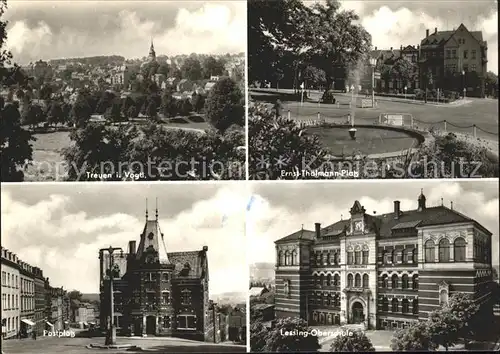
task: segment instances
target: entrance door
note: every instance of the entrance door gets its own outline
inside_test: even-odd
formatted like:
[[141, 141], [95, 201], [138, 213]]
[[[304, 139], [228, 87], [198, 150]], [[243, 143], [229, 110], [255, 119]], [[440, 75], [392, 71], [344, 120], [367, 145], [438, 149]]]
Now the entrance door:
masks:
[[148, 334], [152, 335], [156, 334], [156, 317], [154, 316], [148, 316], [146, 320], [146, 334]]
[[355, 302], [352, 307], [352, 311], [353, 321], [354, 324], [359, 324], [363, 322], [364, 320], [363, 306], [362, 305], [360, 302]]

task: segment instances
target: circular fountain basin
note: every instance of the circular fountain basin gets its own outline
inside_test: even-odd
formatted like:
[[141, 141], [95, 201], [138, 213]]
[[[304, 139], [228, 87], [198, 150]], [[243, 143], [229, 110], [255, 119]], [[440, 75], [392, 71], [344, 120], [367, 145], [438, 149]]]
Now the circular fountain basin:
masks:
[[339, 157], [356, 155], [360, 154], [367, 155], [388, 154], [392, 153], [396, 155], [406, 150], [418, 147], [423, 142], [423, 138], [417, 134], [401, 129], [389, 127], [365, 126], [355, 126], [355, 140], [351, 136], [350, 131], [354, 127], [345, 125], [347, 126], [320, 126], [307, 128], [307, 134], [318, 136], [323, 146], [333, 155]]

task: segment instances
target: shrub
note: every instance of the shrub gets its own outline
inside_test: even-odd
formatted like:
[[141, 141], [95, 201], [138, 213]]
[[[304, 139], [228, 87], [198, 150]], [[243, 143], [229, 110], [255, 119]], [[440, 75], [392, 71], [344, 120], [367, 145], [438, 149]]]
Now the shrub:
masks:
[[337, 335], [334, 340], [331, 344], [330, 349], [331, 352], [374, 352], [375, 350], [370, 340], [363, 331], [355, 331], [348, 333], [351, 335]]
[[322, 97], [322, 102], [325, 103], [330, 103], [335, 104], [336, 101], [333, 90], [327, 90], [329, 91], [325, 91]]

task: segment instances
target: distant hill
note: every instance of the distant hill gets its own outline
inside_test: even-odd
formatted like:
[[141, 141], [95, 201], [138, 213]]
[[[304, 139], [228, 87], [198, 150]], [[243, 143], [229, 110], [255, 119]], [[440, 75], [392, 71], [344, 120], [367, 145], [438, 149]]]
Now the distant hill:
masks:
[[210, 300], [212, 300], [220, 305], [228, 305], [235, 306], [239, 304], [246, 304], [247, 298], [247, 294], [243, 292], [228, 292], [226, 293], [216, 294], [210, 296]]
[[267, 263], [261, 262], [263, 263], [255, 263], [251, 265], [250, 266], [250, 276], [251, 280], [255, 281], [274, 280], [275, 276], [275, 267], [274, 263]]

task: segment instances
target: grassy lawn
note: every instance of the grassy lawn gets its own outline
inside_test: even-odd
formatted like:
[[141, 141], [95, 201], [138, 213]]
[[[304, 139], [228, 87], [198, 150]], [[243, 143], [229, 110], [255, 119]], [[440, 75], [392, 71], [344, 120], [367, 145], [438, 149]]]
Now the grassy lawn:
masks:
[[306, 130], [308, 134], [313, 134], [319, 137], [323, 146], [329, 150], [334, 156], [341, 156], [343, 155], [350, 156], [354, 153], [360, 152], [364, 155], [393, 152], [397, 152], [418, 146], [418, 141], [404, 133], [396, 131], [381, 129], [357, 128], [356, 136], [356, 140], [351, 139], [348, 132], [348, 128], [311, 127]]

